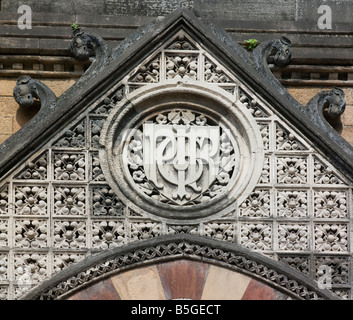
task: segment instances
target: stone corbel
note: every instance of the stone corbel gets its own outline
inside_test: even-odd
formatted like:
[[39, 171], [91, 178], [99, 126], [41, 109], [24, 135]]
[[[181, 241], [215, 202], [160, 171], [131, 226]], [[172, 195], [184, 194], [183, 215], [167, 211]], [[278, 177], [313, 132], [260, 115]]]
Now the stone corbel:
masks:
[[33, 79], [29, 76], [21, 76], [17, 81], [13, 93], [14, 97], [16, 101], [20, 106], [24, 108], [28, 108], [32, 107], [35, 103], [37, 98], [40, 102], [41, 106], [41, 110], [49, 108], [54, 106], [56, 102], [56, 97], [54, 93], [44, 84], [41, 81]]
[[[253, 60], [257, 69], [271, 84], [275, 88], [282, 94], [286, 94], [286, 91], [274, 75], [269, 66], [271, 63], [277, 67], [282, 67], [286, 66], [290, 63], [292, 55], [291, 50], [291, 41], [285, 37], [281, 37], [280, 39], [268, 41], [260, 44], [253, 50], [252, 55]], [[288, 99], [291, 99], [288, 94]]]
[[108, 46], [104, 40], [100, 37], [96, 35], [84, 33], [81, 28], [75, 28], [73, 32], [72, 40], [70, 44], [69, 51], [74, 58], [81, 61], [86, 61], [92, 57], [94, 57], [93, 62], [83, 75], [83, 77], [91, 76], [97, 73], [103, 69], [109, 61], [110, 51]]
[[334, 87], [331, 91], [323, 91], [319, 93], [310, 100], [306, 106], [306, 109], [313, 122], [314, 121], [324, 129], [329, 130], [333, 129], [339, 132], [342, 130], [342, 124], [340, 120], [340, 116], [342, 115], [345, 110], [346, 105], [345, 98], [343, 90], [339, 88]]

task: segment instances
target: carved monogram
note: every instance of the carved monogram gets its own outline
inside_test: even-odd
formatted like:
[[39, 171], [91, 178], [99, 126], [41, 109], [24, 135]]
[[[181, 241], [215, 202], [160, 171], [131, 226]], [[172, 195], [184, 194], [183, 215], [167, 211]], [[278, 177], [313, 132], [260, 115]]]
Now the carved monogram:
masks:
[[188, 110], [181, 110], [177, 109], [169, 112], [160, 113], [152, 119], [145, 122], [142, 127], [136, 130], [126, 146], [125, 153], [129, 171], [134, 181], [144, 193], [159, 201], [174, 205], [189, 205], [202, 202], [204, 200], [212, 198], [223, 191], [231, 179], [236, 163], [234, 147], [227, 130], [211, 123], [209, 119], [203, 114], [195, 113]]

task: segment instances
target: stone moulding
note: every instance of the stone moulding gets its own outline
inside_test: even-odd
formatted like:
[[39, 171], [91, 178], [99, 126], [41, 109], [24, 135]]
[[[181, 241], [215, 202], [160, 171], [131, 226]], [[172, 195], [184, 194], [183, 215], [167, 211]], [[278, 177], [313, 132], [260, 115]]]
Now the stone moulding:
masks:
[[326, 289], [320, 289], [315, 282], [288, 266], [234, 244], [230, 244], [211, 239], [206, 239], [191, 235], [172, 235], [145, 241], [101, 252], [82, 261], [53, 276], [50, 280], [45, 281], [21, 298], [21, 300], [59, 300], [66, 299], [74, 293], [94, 283], [112, 275], [126, 270], [144, 265], [156, 263], [163, 261], [177, 259], [191, 259], [226, 267], [262, 281], [295, 299], [302, 300], [337, 300], [338, 298]]

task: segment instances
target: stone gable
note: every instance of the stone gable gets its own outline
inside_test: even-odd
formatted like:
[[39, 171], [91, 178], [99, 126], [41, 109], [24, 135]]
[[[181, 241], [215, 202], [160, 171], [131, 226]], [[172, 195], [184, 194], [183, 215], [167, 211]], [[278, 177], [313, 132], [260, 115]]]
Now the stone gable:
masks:
[[[144, 241], [162, 241], [166, 237], [191, 236], [202, 239], [210, 239], [232, 252], [231, 246], [241, 247], [248, 254], [255, 253], [256, 261], [276, 264], [304, 285], [309, 285], [315, 294], [306, 298], [334, 297], [331, 293], [350, 298], [350, 279], [352, 191], [352, 148], [324, 119], [324, 109], [331, 118], [345, 107], [341, 90], [326, 91], [314, 97], [305, 108], [293, 99], [272, 75], [267, 64], [286, 65], [290, 58], [290, 42], [286, 38], [262, 44], [252, 54], [230, 40], [222, 30], [206, 27], [187, 11], [180, 10], [158, 24], [153, 24], [127, 40], [111, 56], [99, 38], [86, 38], [79, 32], [72, 45], [79, 50], [81, 41], [88, 41], [96, 54], [95, 61], [79, 81], [56, 101], [42, 83], [23, 77], [17, 83], [18, 100], [26, 104], [28, 96], [23, 94], [30, 84], [35, 86], [42, 105], [40, 113], [26, 126], [1, 146], [2, 164], [0, 186], [0, 294], [7, 299], [26, 298], [29, 289], [36, 291], [41, 283], [63, 274], [74, 265], [85, 262], [93, 254], [129, 248]], [[328, 265], [333, 281], [328, 294], [316, 285]], [[46, 287], [39, 293], [50, 299], [69, 294], [61, 289], [51, 295]]]

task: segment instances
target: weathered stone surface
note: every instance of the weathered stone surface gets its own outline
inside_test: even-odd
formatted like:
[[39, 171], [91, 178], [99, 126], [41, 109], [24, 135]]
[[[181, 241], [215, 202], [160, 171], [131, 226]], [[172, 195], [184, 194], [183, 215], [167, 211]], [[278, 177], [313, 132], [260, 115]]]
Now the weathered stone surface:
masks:
[[8, 135], [13, 133], [13, 118], [11, 117], [1, 117], [1, 123], [0, 130], [0, 134], [4, 135]]
[[210, 266], [210, 267], [202, 296], [202, 300], [212, 300], [216, 299], [223, 300], [240, 300], [243, 296], [251, 280], [251, 278], [244, 275], [240, 273], [232, 272], [226, 269], [215, 266]]
[[[176, 9], [181, 7], [194, 9], [199, 15], [214, 19], [214, 18], [244, 20], [248, 19], [265, 20], [294, 20], [295, 16], [295, 1], [293, 0], [270, 1], [258, 0], [252, 0], [247, 2], [226, 0], [222, 2], [222, 6], [217, 6], [214, 1], [206, 0], [207, 1], [197, 0], [174, 0], [170, 1], [146, 0], [130, 0], [126, 1], [118, 0], [109, 0], [89, 1], [79, 0], [69, 4], [65, 1], [61, 0], [53, 2], [39, 1], [30, 0], [25, 3], [31, 7], [34, 12], [55, 12], [80, 14], [83, 10], [87, 13], [96, 14], [105, 14], [114, 15], [118, 14], [136, 16], [166, 16]], [[20, 4], [19, 1], [4, 2], [1, 10], [16, 12]]]
[[343, 117], [343, 123], [345, 127], [352, 126], [353, 126], [353, 106], [351, 105], [346, 107], [346, 110], [342, 117]]
[[[351, 22], [351, 5], [349, 1], [328, 0], [323, 3], [321, 0], [308, 1], [304, 0], [282, 0], [278, 1], [272, 0], [268, 1], [262, 0], [238, 1], [226, 0], [222, 1], [222, 6], [218, 6], [213, 0], [174, 0], [170, 1], [146, 0], [100, 0], [96, 1], [78, 0], [72, 3], [62, 0], [48, 2], [44, 0], [28, 0], [25, 4], [30, 6], [34, 12], [56, 12], [64, 16], [64, 19], [68, 19], [67, 14], [77, 15], [84, 11], [86, 14], [103, 15], [155, 16], [166, 16], [176, 9], [182, 7], [192, 9], [199, 15], [205, 18], [212, 19], [246, 20], [269, 21], [310, 21], [312, 28], [319, 30], [317, 26], [317, 22], [320, 16], [318, 9], [322, 4], [332, 7], [334, 28], [339, 28], [339, 24]], [[18, 7], [23, 3], [17, 0], [15, 1], [2, 1], [1, 10], [9, 12], [17, 12]]]
[[164, 300], [166, 297], [162, 286], [157, 267], [155, 266], [141, 268], [125, 272], [123, 274], [110, 278], [117, 291], [122, 299], [127, 300], [136, 300], [140, 299], [145, 300]]

